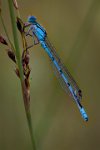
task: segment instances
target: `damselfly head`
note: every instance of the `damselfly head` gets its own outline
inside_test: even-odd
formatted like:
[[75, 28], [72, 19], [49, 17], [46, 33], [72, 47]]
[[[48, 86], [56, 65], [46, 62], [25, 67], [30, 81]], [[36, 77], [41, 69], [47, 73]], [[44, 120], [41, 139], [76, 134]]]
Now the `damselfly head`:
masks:
[[28, 22], [33, 24], [34, 23], [36, 22], [36, 17], [34, 16], [29, 16], [28, 18]]

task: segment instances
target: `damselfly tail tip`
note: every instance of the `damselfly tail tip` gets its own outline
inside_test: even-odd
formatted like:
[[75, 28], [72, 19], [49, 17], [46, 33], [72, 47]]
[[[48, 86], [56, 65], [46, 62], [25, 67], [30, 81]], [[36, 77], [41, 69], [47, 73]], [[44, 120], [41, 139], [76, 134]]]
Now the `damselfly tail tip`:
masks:
[[84, 118], [84, 119], [87, 123], [88, 120], [88, 118], [87, 114]]
[[86, 118], [85, 120], [87, 123], [88, 119], [88, 118]]
[[80, 112], [83, 118], [86, 122], [88, 121], [88, 117], [83, 107], [80, 109]]

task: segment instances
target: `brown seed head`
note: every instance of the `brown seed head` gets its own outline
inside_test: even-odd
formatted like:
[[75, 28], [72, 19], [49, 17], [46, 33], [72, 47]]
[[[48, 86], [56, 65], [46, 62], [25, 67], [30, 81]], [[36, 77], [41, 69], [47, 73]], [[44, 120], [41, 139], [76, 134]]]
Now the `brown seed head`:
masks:
[[20, 76], [19, 69], [17, 67], [15, 70], [16, 75], [20, 78]]
[[0, 36], [0, 43], [5, 44], [3, 45], [8, 45], [8, 44], [5, 38], [1, 35]]
[[17, 17], [17, 27], [18, 29], [22, 34], [23, 30], [23, 23], [21, 19]]
[[16, 63], [16, 60], [14, 52], [8, 49], [7, 52], [8, 55], [11, 60]]
[[19, 8], [18, 5], [17, 0], [13, 0], [14, 7], [17, 9]]
[[25, 59], [24, 60], [26, 65], [28, 65], [29, 64], [30, 56], [28, 53], [25, 55]]

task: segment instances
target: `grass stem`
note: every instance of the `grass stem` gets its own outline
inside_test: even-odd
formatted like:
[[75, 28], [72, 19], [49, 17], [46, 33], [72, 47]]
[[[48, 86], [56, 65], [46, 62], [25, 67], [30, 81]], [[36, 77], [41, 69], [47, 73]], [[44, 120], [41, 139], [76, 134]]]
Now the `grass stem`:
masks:
[[29, 99], [30, 99], [27, 93], [27, 91], [24, 80], [23, 70], [22, 61], [20, 53], [20, 49], [19, 45], [18, 36], [17, 30], [16, 19], [14, 11], [13, 1], [12, 0], [8, 0], [9, 6], [9, 8], [11, 20], [13, 34], [15, 49], [16, 57], [19, 71], [20, 75], [20, 78], [22, 89], [23, 98], [25, 107], [26, 115], [29, 129], [32, 142], [33, 150], [36, 150], [35, 142], [34, 137], [32, 126], [31, 116], [30, 111], [30, 106]]

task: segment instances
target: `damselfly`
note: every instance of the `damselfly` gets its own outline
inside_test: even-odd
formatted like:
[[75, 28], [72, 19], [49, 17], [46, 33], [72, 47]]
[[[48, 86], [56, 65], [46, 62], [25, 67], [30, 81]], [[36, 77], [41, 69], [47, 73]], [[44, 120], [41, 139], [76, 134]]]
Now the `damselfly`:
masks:
[[[80, 102], [80, 101], [82, 98], [82, 93], [80, 89], [75, 81], [71, 75], [68, 70], [61, 61], [61, 60], [57, 54], [55, 49], [52, 45], [48, 39], [47, 33], [45, 29], [37, 22], [36, 17], [32, 16], [31, 16], [29, 17], [28, 18], [28, 22], [30, 25], [29, 29], [27, 33], [27, 35], [30, 35], [35, 39], [36, 37], [37, 41], [37, 42], [34, 41], [35, 45], [37, 43], [40, 43], [43, 48], [46, 52], [51, 60], [52, 63], [55, 68], [57, 76], [59, 76], [60, 80], [62, 81], [62, 85], [65, 90], [65, 91], [69, 91], [71, 96], [72, 96], [73, 99], [76, 103], [84, 120], [87, 121], [88, 121], [88, 117], [83, 107]], [[29, 33], [32, 32], [32, 35]]]

